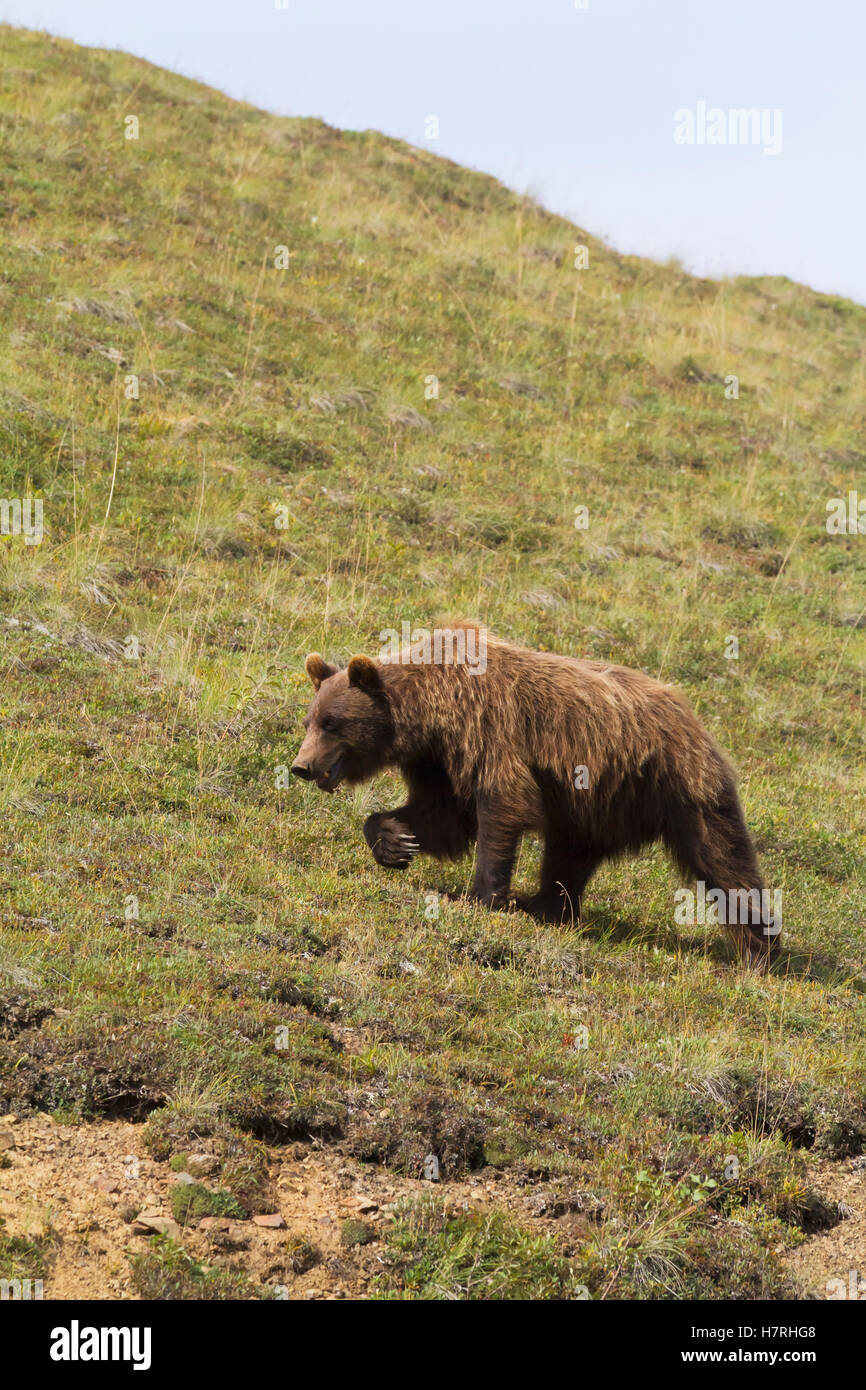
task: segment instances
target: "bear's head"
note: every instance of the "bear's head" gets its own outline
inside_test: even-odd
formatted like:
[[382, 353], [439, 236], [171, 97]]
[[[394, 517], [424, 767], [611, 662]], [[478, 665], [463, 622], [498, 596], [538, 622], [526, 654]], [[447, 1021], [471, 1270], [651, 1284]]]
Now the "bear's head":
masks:
[[333, 792], [343, 780], [353, 784], [368, 780], [387, 764], [394, 737], [393, 724], [379, 666], [367, 656], [354, 656], [345, 670], [328, 665], [317, 652], [307, 657], [305, 667], [316, 692], [303, 723], [306, 733], [291, 771], [302, 779], [314, 781], [321, 790]]

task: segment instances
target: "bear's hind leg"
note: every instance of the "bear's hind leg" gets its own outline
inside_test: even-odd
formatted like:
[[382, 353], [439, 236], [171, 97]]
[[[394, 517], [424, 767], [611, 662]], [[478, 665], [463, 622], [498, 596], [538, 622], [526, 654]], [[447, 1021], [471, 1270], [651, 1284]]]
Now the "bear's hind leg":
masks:
[[518, 906], [530, 914], [558, 924], [568, 924], [579, 921], [582, 897], [587, 884], [598, 866], [600, 859], [548, 833], [544, 846], [539, 891], [535, 894], [518, 900]]

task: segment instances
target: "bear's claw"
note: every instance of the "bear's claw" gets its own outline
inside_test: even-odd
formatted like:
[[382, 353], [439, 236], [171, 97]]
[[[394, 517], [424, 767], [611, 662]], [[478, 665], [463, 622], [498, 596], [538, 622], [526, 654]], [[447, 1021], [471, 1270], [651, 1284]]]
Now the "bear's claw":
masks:
[[375, 840], [371, 845], [373, 855], [377, 863], [384, 867], [405, 868], [420, 851], [420, 845], [415, 836], [406, 830], [400, 822], [392, 818], [386, 818], [381, 822]]

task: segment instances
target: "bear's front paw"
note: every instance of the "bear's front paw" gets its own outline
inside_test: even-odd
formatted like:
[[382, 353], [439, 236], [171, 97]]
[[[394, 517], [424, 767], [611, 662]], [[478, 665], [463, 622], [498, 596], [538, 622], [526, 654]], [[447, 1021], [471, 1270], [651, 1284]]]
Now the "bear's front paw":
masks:
[[365, 830], [375, 860], [382, 866], [402, 869], [407, 867], [421, 848], [415, 837], [402, 822], [391, 817], [378, 819], [374, 827], [370, 826], [370, 834]]

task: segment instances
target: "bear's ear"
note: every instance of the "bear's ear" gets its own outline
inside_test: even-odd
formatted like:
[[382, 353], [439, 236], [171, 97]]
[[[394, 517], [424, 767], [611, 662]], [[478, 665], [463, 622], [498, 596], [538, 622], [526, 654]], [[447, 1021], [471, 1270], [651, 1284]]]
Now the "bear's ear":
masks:
[[348, 666], [348, 675], [350, 685], [358, 687], [369, 693], [374, 693], [382, 690], [382, 682], [379, 669], [372, 659], [364, 655], [358, 655], [351, 659]]
[[320, 654], [312, 653], [306, 657], [305, 668], [306, 672], [316, 690], [318, 690], [323, 681], [336, 674], [337, 668], [326, 663]]

